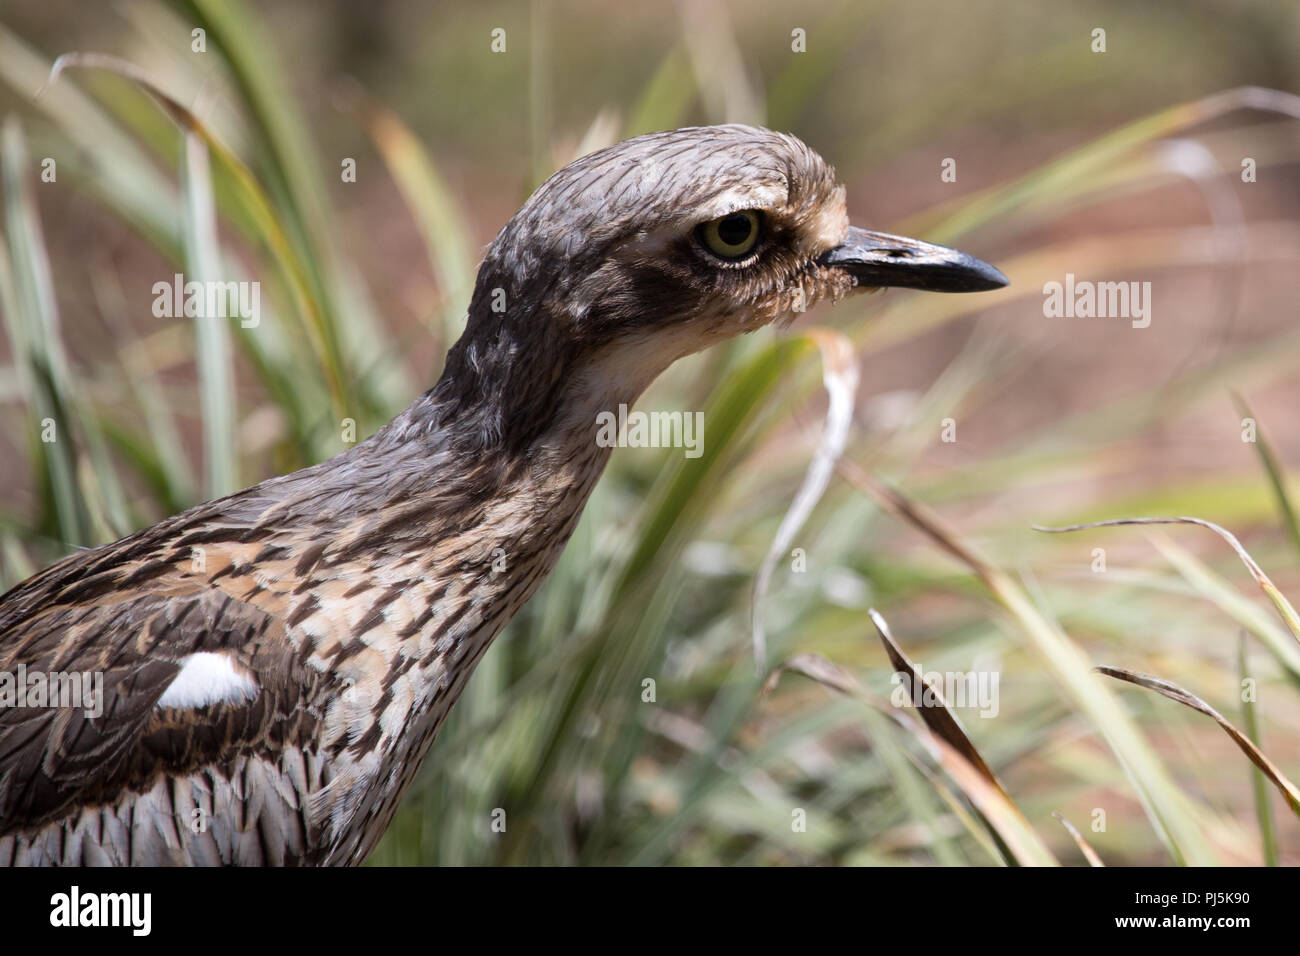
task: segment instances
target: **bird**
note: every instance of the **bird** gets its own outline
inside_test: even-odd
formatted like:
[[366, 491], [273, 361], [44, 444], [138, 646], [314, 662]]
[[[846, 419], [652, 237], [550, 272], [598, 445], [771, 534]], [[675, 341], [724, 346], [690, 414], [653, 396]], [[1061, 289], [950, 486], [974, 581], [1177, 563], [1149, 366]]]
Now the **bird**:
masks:
[[575, 160], [538, 187], [483, 252], [461, 337], [448, 351], [437, 383], [371, 436], [331, 459], [191, 508], [110, 544], [75, 552], [0, 596], [0, 675], [88, 673], [103, 681], [95, 707], [0, 706], [0, 865], [359, 865], [376, 846], [468, 679], [493, 639], [551, 572], [612, 450], [594, 439], [599, 412], [634, 403], [655, 377], [679, 358], [860, 290], [898, 287], [944, 292], [999, 289], [1008, 279], [986, 262], [950, 248], [849, 225], [845, 189], [826, 160], [793, 135], [738, 124], [642, 134]]

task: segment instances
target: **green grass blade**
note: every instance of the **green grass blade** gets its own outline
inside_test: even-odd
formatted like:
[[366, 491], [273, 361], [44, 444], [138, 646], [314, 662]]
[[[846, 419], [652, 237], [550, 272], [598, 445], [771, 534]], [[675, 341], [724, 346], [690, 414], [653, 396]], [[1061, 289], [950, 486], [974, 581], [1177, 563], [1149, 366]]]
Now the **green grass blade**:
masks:
[[[1271, 793], [1268, 782], [1260, 768], [1252, 763], [1251, 780], [1255, 808], [1260, 834], [1263, 858], [1266, 866], [1274, 867], [1279, 865], [1280, 857], [1275, 821], [1271, 806]], [[1242, 703], [1242, 713], [1244, 732], [1255, 748], [1260, 748], [1260, 735], [1254, 695], [1245, 695], [1243, 686]], [[1239, 638], [1237, 659], [1239, 676], [1243, 685], [1249, 677], [1246, 633], [1242, 632]]]
[[439, 331], [445, 343], [454, 342], [463, 330], [475, 276], [476, 256], [469, 243], [470, 232], [463, 213], [448, 184], [422, 144], [397, 115], [364, 97], [357, 108], [359, 118], [376, 144], [417, 225], [443, 298], [443, 320]]
[[[201, 315], [195, 318], [195, 337], [203, 427], [205, 472], [204, 495], [208, 498], [220, 497], [239, 489], [235, 432], [236, 401], [228, 319], [223, 315]], [[187, 270], [186, 282], [195, 281], [203, 287], [210, 283], [224, 282], [219, 245], [207, 147], [196, 132], [185, 132], [183, 140], [182, 182], [185, 199], [185, 246]], [[223, 312], [230, 315], [232, 308], [228, 307]]]
[[1268, 478], [1282, 522], [1299, 557], [1300, 555], [1300, 524], [1287, 490], [1285, 474], [1270, 444], [1264, 436], [1254, 415], [1249, 406], [1241, 396], [1234, 392], [1233, 396], [1234, 404], [1243, 418], [1249, 418], [1256, 421], [1256, 431], [1254, 445], [1256, 453]]
[[71, 417], [62, 386], [67, 381], [66, 362], [57, 334], [58, 319], [49, 264], [29, 184], [30, 170], [25, 141], [16, 117], [8, 117], [0, 134], [0, 160], [4, 187], [7, 248], [0, 250], [10, 264], [3, 285], [9, 288], [5, 312], [14, 353], [23, 372], [23, 386], [31, 418], [30, 429], [44, 472], [42, 478], [50, 490], [57, 532], [66, 547], [92, 544], [91, 521], [79, 481]]

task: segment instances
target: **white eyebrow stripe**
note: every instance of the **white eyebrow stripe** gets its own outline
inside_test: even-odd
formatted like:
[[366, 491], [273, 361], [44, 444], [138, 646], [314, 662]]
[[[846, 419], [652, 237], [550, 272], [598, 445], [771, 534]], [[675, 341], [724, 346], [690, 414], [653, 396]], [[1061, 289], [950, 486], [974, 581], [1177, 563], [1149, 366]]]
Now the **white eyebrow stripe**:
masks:
[[737, 185], [714, 196], [699, 205], [696, 211], [696, 217], [701, 222], [709, 221], [738, 211], [751, 209], [778, 210], [788, 203], [788, 194], [784, 188], [771, 183]]
[[246, 671], [236, 666], [228, 653], [198, 652], [180, 659], [180, 671], [158, 700], [156, 706], [160, 708], [176, 707], [193, 708], [218, 703], [238, 703], [252, 699], [258, 692], [258, 685]]

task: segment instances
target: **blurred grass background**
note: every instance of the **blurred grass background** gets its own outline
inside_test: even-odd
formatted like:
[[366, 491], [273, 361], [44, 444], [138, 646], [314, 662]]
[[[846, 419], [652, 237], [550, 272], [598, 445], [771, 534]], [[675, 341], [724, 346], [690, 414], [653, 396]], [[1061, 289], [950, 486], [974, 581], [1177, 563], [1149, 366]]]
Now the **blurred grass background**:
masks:
[[[863, 373], [847, 460], [932, 509], [997, 572], [984, 578], [853, 482], [837, 477], [798, 537], [808, 571], [780, 564], [762, 608], [774, 660], [819, 653], [883, 700], [892, 670], [865, 612], [879, 607], [906, 653], [929, 671], [998, 671], [999, 714], [957, 713], [1050, 855], [1072, 865], [1084, 858], [1051, 813], [1060, 811], [1108, 864], [1297, 862], [1297, 819], [1212, 721], [1157, 696], [1087, 672], [1094, 663], [1130, 668], [1177, 681], [1247, 727], [1282, 770], [1300, 774], [1300, 651], [1234, 554], [1208, 531], [1179, 527], [1038, 535], [1030, 526], [1140, 515], [1194, 515], [1232, 529], [1285, 594], [1300, 594], [1300, 550], [1287, 506], [1300, 447], [1296, 265], [1300, 258], [1300, 123], [1268, 111], [1185, 105], [1239, 85], [1300, 89], [1300, 8], [1286, 1], [679, 3], [670, 13], [599, 2], [416, 3], [9, 0], [0, 7], [0, 313], [0, 583], [7, 587], [74, 547], [103, 543], [203, 499], [338, 453], [345, 417], [363, 438], [431, 383], [460, 327], [479, 252], [539, 180], [573, 157], [626, 135], [693, 123], [745, 120], [797, 133], [840, 169], [854, 222], [956, 244], [1002, 267], [1013, 286], [986, 296], [873, 295], [677, 364], [642, 400], [643, 409], [705, 409], [705, 455], [619, 450], [554, 576], [486, 656], [372, 863], [987, 864], [1002, 859], [955, 783], [907, 728], [794, 674], [761, 695], [747, 643], [752, 580], [819, 440], [819, 357], [800, 331], [827, 324], [852, 338]], [[154, 318], [152, 285], [177, 273], [260, 280], [263, 316], [258, 328]], [[1043, 317], [1042, 284], [1077, 277], [1153, 283], [1153, 323]], [[187, 134], [141, 84], [103, 70], [69, 69], [35, 101], [56, 57], [69, 51], [107, 52], [135, 65], [195, 121]], [[1241, 437], [1247, 405], [1276, 464]], [[1259, 682], [1255, 712], [1242, 714], [1241, 674]], [[1241, 182], [1242, 157], [1257, 161], [1257, 183]], [[791, 52], [792, 29], [806, 30], [807, 53]], [[1106, 29], [1107, 52], [1090, 50], [1095, 27]], [[939, 179], [947, 157], [957, 159], [957, 182]], [[956, 422], [957, 442], [939, 440], [945, 418]], [[505, 53], [489, 49], [495, 27], [505, 29]], [[356, 160], [356, 183], [340, 178], [344, 158]]]

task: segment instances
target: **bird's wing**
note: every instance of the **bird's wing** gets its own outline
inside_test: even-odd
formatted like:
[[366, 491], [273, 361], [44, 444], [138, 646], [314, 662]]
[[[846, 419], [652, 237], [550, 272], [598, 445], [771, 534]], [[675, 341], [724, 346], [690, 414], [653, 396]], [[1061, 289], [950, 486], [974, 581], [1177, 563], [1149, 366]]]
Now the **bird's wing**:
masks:
[[[323, 689], [321, 675], [304, 664], [275, 604], [236, 596], [206, 575], [198, 576], [163, 558], [122, 561], [134, 545], [130, 538], [104, 549], [73, 555], [0, 598], [0, 675], [22, 684], [28, 706], [0, 706], [0, 835], [37, 826], [62, 815], [73, 805], [108, 804], [127, 791], [144, 792], [163, 774], [181, 774], [250, 754], [274, 755], [281, 747], [304, 744], [313, 738]], [[78, 699], [79, 706], [32, 706], [34, 681], [75, 680], [76, 675], [103, 699]]]

